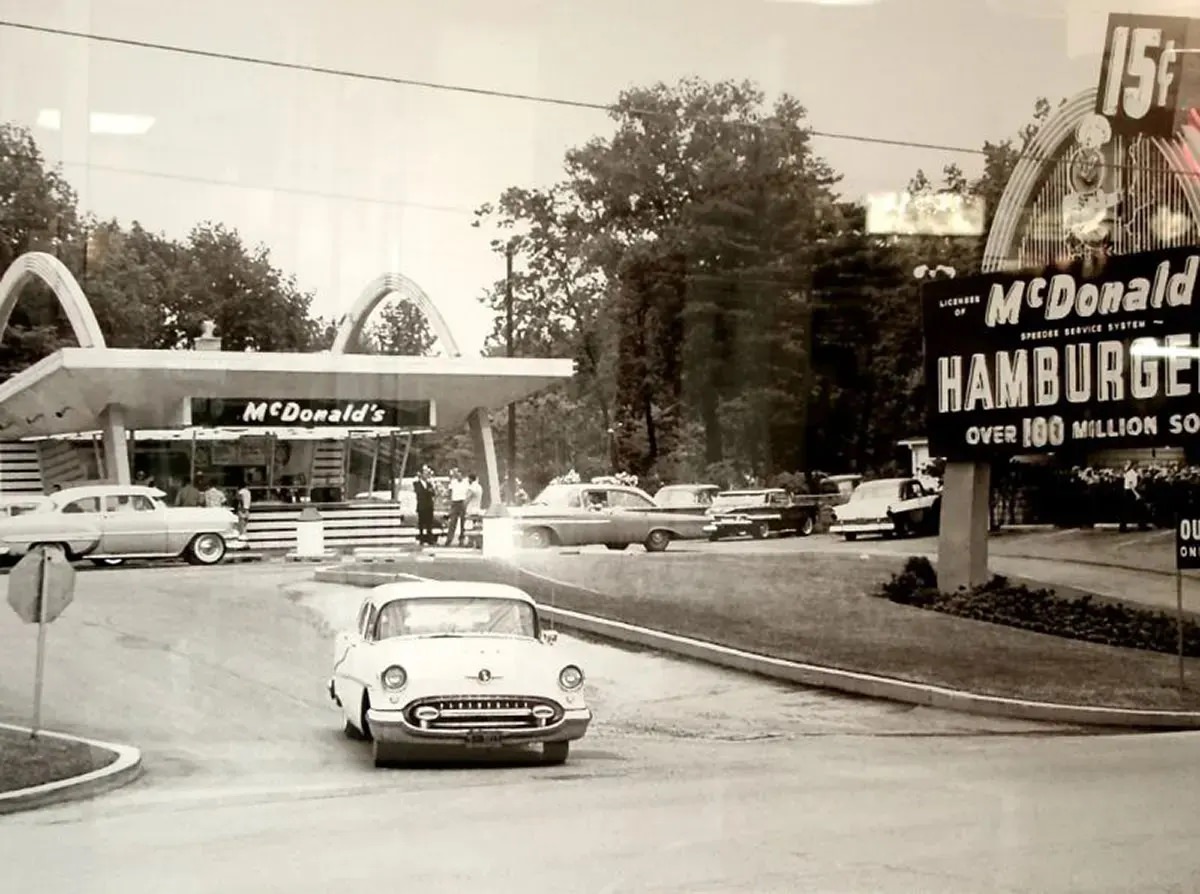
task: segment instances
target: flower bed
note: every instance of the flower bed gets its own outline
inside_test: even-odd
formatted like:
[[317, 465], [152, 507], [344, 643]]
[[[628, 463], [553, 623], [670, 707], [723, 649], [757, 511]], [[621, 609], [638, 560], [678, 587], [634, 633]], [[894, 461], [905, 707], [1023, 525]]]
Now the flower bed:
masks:
[[[875, 595], [896, 603], [1060, 637], [1119, 647], [1175, 654], [1178, 647], [1176, 618], [1164, 612], [1086, 596], [1072, 599], [1060, 597], [1050, 589], [1034, 589], [996, 575], [987, 584], [951, 593], [938, 591], [935, 569], [925, 557], [911, 557], [901, 571], [880, 587]], [[1190, 657], [1200, 657], [1200, 626], [1193, 619], [1184, 619], [1184, 653]]]

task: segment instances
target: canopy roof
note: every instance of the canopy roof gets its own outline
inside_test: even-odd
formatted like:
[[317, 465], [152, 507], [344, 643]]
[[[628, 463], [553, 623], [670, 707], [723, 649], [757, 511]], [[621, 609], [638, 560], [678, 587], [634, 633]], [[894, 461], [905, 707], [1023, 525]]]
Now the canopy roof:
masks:
[[166, 429], [180, 426], [180, 407], [187, 398], [328, 400], [347, 401], [433, 401], [438, 428], [458, 427], [477, 406], [492, 409], [528, 396], [574, 375], [572, 360], [531, 358], [416, 357], [321, 353], [274, 353], [93, 348], [64, 348], [0, 384], [0, 439], [6, 440], [90, 431], [100, 428], [99, 417], [109, 403], [125, 407], [125, 425], [132, 429]]

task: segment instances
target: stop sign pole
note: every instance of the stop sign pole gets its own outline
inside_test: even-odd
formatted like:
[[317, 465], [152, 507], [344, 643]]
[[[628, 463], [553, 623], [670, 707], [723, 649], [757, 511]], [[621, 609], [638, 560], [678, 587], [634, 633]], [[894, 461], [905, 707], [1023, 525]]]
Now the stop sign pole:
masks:
[[32, 720], [31, 738], [36, 738], [40, 726], [46, 652], [47, 614], [48, 598], [47, 600], [48, 567], [50, 560], [48, 548], [43, 547], [40, 552], [40, 571], [38, 585], [38, 630], [33, 722]]

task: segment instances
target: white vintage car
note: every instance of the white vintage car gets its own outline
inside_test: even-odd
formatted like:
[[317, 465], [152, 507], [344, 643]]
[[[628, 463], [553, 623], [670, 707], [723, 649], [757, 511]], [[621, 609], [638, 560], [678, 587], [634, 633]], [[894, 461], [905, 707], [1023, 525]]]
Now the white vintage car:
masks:
[[0, 557], [19, 558], [37, 544], [60, 544], [70, 561], [86, 558], [98, 565], [115, 565], [132, 558], [184, 558], [192, 564], [209, 565], [222, 561], [228, 547], [244, 545], [234, 513], [228, 509], [169, 507], [163, 501], [165, 494], [156, 488], [136, 485], [99, 484], [70, 487], [43, 498], [27, 512], [0, 518]]
[[370, 590], [359, 609], [356, 628], [338, 633], [328, 694], [342, 712], [345, 735], [356, 740], [372, 740], [376, 767], [430, 745], [484, 748], [540, 744], [543, 762], [562, 763], [568, 758], [570, 743], [584, 737], [592, 716], [584, 695], [584, 675], [579, 666], [563, 659], [554, 634], [542, 630], [535, 601], [523, 591], [508, 585], [463, 581], [416, 581], [381, 585]]
[[852, 493], [847, 503], [833, 507], [835, 521], [828, 531], [833, 535], [841, 534], [847, 542], [854, 540], [861, 534], [878, 534], [898, 537], [937, 533], [940, 520], [941, 496], [936, 490], [928, 489], [915, 478], [889, 478], [862, 483]]

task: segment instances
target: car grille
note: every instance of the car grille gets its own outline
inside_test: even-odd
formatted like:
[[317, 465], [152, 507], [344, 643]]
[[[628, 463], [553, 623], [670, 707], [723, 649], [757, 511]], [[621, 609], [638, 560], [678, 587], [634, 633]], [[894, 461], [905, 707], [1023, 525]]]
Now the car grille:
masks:
[[[535, 729], [555, 724], [563, 718], [562, 706], [550, 699], [531, 697], [484, 697], [463, 695], [428, 698], [415, 701], [406, 707], [405, 714], [407, 721], [421, 728], [437, 731], [493, 729], [506, 730]], [[421, 718], [417, 716], [418, 708], [431, 707], [439, 712], [435, 718]], [[543, 708], [535, 714], [535, 708]]]

